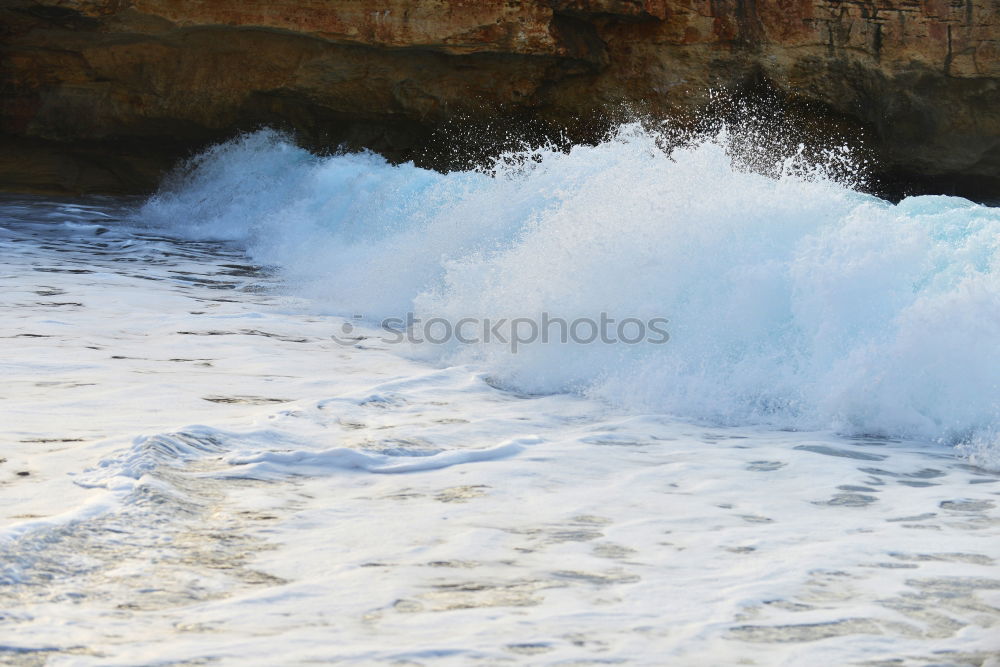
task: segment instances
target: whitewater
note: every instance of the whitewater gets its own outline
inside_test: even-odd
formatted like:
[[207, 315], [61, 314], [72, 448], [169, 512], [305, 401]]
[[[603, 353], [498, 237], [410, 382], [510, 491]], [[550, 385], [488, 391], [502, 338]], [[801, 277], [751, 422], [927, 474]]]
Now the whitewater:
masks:
[[[273, 130], [246, 135], [199, 154], [148, 200], [7, 198], [0, 200], [4, 420], [0, 428], [0, 659], [12, 664], [277, 664], [334, 661], [356, 664], [816, 664], [1000, 665], [1000, 210], [952, 196], [919, 196], [892, 203], [859, 191], [846, 150], [774, 156], [724, 132], [667, 144], [663, 135], [633, 123], [594, 146], [529, 148], [504, 155], [488, 168], [444, 174], [366, 154], [314, 155]], [[602, 316], [634, 323], [665, 322], [666, 337], [617, 341], [475, 339], [410, 342], [384, 322], [598, 321]]]

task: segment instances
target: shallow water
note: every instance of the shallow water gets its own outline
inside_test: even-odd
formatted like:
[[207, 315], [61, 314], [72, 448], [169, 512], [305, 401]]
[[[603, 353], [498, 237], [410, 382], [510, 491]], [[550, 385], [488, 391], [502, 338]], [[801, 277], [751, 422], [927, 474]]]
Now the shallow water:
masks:
[[[934, 438], [844, 436], [829, 428], [780, 430], [756, 420], [671, 417], [640, 400], [626, 406], [600, 391], [540, 392], [538, 355], [511, 374], [507, 354], [428, 354], [383, 343], [383, 332], [351, 319], [353, 344], [335, 342], [345, 322], [316, 288], [318, 259], [295, 267], [274, 259], [261, 240], [191, 232], [192, 218], [160, 226], [133, 212], [135, 201], [0, 201], [0, 335], [4, 339], [0, 478], [0, 660], [13, 664], [300, 663], [310, 661], [409, 664], [832, 664], [997, 665], [1000, 652], [1000, 475]], [[408, 297], [351, 264], [358, 298], [370, 292], [409, 308]], [[310, 240], [296, 252], [329, 251]], [[434, 281], [437, 269], [412, 267]]]

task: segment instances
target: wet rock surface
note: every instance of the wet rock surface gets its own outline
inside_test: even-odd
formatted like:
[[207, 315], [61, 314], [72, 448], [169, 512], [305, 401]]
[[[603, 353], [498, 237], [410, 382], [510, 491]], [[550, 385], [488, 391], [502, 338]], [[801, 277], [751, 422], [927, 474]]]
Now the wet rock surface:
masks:
[[264, 124], [295, 130], [302, 142], [319, 149], [370, 147], [390, 157], [445, 168], [466, 166], [509, 134], [532, 137], [564, 131], [570, 140], [592, 140], [624, 105], [659, 118], [690, 119], [716, 95], [746, 95], [763, 88], [821, 133], [859, 138], [872, 148], [878, 177], [891, 188], [964, 194], [987, 200], [1000, 194], [1000, 8], [997, 0], [970, 0], [960, 3], [805, 0], [748, 3], [677, 0], [547, 0], [456, 2], [433, 0], [182, 1], [150, 0], [7, 0], [0, 9], [3, 37], [0, 41], [0, 121], [6, 146], [17, 144], [17, 156], [0, 161], [0, 181], [9, 189], [78, 192], [136, 192], [151, 189], [167, 166], [209, 143]]

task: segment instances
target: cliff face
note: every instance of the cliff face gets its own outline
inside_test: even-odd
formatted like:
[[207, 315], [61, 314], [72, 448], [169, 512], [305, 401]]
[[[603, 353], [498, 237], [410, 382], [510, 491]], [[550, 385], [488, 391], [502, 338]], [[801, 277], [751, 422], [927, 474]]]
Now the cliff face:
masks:
[[[18, 0], [4, 0], [0, 8], [3, 29], [0, 45], [0, 123], [12, 156], [45, 139], [46, 156], [67, 145], [96, 161], [102, 147], [115, 146], [120, 156], [172, 155], [260, 123], [296, 128], [313, 144], [368, 146], [400, 158], [416, 155], [437, 129], [458, 118], [519, 117], [586, 134], [587, 121], [626, 101], [656, 115], [683, 116], [706, 105], [712, 92], [734, 93], [765, 85], [792, 104], [869, 137], [882, 170], [916, 178], [946, 179], [1000, 194], [1000, 0]], [[154, 177], [135, 167], [123, 187], [138, 188]], [[69, 189], [110, 189], [78, 179]], [[120, 180], [109, 163], [104, 181]], [[59, 169], [39, 168], [38, 181]]]

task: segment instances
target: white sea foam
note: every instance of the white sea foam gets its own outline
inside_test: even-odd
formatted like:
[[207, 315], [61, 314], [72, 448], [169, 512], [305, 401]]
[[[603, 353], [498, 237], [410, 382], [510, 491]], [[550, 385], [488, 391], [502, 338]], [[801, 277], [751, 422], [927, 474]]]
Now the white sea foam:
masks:
[[[432, 353], [447, 360], [476, 361], [509, 386], [536, 392], [580, 391], [627, 408], [652, 410], [724, 424], [760, 424], [974, 443], [979, 461], [991, 460], [1000, 413], [1000, 211], [950, 196], [912, 197], [896, 205], [857, 192], [797, 158], [775, 162], [773, 178], [734, 167], [733, 144], [724, 133], [665, 152], [655, 134], [629, 125], [601, 145], [506, 155], [491, 173], [469, 172], [444, 175], [410, 165], [392, 166], [375, 155], [314, 156], [267, 130], [217, 147], [198, 158], [186, 175], [143, 207], [139, 219], [201, 237], [243, 241], [256, 261], [279, 266], [293, 287], [329, 313], [360, 314], [373, 321], [413, 311], [423, 317], [538, 318], [543, 311], [557, 317], [668, 318], [671, 339], [668, 345], [532, 344], [512, 355], [506, 345], [442, 346]], [[746, 141], [741, 143], [739, 163], [747, 162]]]
[[[783, 282], [740, 311], [755, 326], [729, 333], [705, 320], [701, 348], [678, 325], [701, 311], [735, 324], [740, 282], [718, 277], [744, 256], [787, 256], [794, 243], [757, 238], [734, 217], [720, 226], [645, 222], [620, 202], [608, 232], [566, 213], [591, 178], [579, 157], [543, 153], [521, 173], [442, 175], [388, 166], [365, 155], [324, 161], [273, 142], [268, 150], [300, 156], [299, 166], [270, 167], [283, 186], [259, 179], [240, 196], [288, 197], [263, 218], [264, 204], [240, 208], [203, 235], [228, 235], [282, 268], [285, 284], [319, 301], [287, 298], [274, 274], [254, 268], [237, 246], [172, 239], [176, 229], [195, 236], [213, 200], [173, 209], [161, 200], [164, 230], [146, 234], [122, 227], [117, 202], [91, 208], [36, 201], [0, 205], [0, 218], [13, 236], [1, 240], [5, 394], [0, 483], [0, 661], [116, 665], [200, 662], [259, 665], [313, 662], [468, 664], [472, 662], [678, 664], [845, 664], [897, 662], [987, 664], [999, 654], [1000, 582], [996, 557], [998, 475], [967, 464], [936, 443], [742, 427], [708, 427], [658, 413], [678, 395], [658, 386], [674, 348], [705, 355], [702, 384], [689, 383], [716, 412], [689, 412], [725, 421], [820, 422], [824, 405], [751, 410], [716, 379], [755, 369], [794, 381], [825, 365], [820, 355], [798, 369], [779, 358], [707, 356], [712, 347], [763, 337]], [[406, 358], [356, 322], [356, 344], [330, 340], [346, 320], [316, 310], [379, 316], [413, 308], [425, 313], [507, 314], [550, 307], [554, 315], [659, 314], [663, 303], [674, 339], [662, 346], [529, 346], [513, 356], [502, 347], [429, 347], [438, 367]], [[381, 194], [357, 201], [383, 225], [368, 230], [361, 220], [338, 237], [322, 216], [296, 218], [286, 211], [309, 203], [308, 187], [292, 192], [308, 166], [318, 173], [334, 165]], [[886, 212], [895, 209], [825, 181], [771, 180], [736, 173], [731, 181], [802, 193], [820, 228], [838, 230], [833, 200]], [[790, 320], [819, 321], [839, 282], [825, 292], [799, 292]], [[672, 224], [676, 238], [714, 241], [702, 262], [657, 244]], [[795, 276], [835, 264], [819, 232], [800, 233], [815, 244]], [[988, 427], [969, 436], [962, 448], [974, 464], [987, 465], [994, 450]], [[543, 178], [556, 182], [577, 167], [580, 181], [536, 206]], [[410, 252], [404, 278], [371, 268], [394, 257], [395, 247]], [[606, 399], [497, 390], [502, 383], [549, 392], [575, 388]], [[465, 237], [434, 226], [462, 206], [480, 214], [454, 217]], [[645, 141], [639, 135], [582, 153], [599, 157]], [[789, 210], [773, 224], [786, 231], [810, 228]], [[859, 315], [852, 336], [881, 340]], [[505, 199], [522, 211], [494, 225]], [[726, 229], [742, 229], [735, 251], [724, 244]], [[264, 168], [260, 150], [243, 168]], [[651, 143], [646, 167], [661, 164]], [[632, 253], [649, 261], [605, 260]], [[497, 211], [474, 204], [492, 197]], [[360, 308], [368, 295], [381, 309]], [[287, 228], [269, 226], [283, 214]]]

